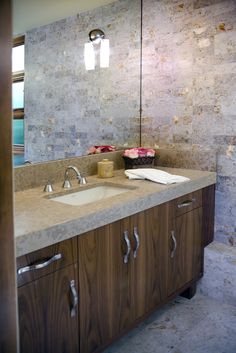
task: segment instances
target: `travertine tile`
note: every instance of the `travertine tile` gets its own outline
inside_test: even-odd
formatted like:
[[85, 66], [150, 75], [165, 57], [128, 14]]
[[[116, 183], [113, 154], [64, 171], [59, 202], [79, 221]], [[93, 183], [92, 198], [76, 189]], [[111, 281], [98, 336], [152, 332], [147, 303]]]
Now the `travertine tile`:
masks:
[[[132, 121], [139, 117], [140, 67], [140, 0], [119, 0], [112, 3], [29, 31], [25, 34], [25, 158], [33, 162], [46, 161], [85, 155], [89, 147], [93, 145], [137, 145], [139, 140], [139, 126]], [[98, 67], [93, 71], [86, 71], [84, 63], [84, 43], [88, 42], [89, 32], [95, 28], [101, 28], [110, 42], [110, 67], [102, 70]]]
[[[236, 21], [236, 2], [232, 0], [188, 0], [179, 2], [173, 1], [164, 1], [144, 0], [143, 38], [143, 117], [150, 120], [147, 124], [144, 120], [142, 127], [142, 140], [144, 145], [154, 146], [158, 145], [162, 148], [171, 151], [161, 156], [158, 164], [191, 167], [200, 169], [215, 170], [219, 174], [216, 200], [215, 239], [236, 246], [235, 199], [236, 190], [233, 180], [236, 174], [235, 144], [236, 128]], [[226, 189], [226, 178], [231, 187]]]

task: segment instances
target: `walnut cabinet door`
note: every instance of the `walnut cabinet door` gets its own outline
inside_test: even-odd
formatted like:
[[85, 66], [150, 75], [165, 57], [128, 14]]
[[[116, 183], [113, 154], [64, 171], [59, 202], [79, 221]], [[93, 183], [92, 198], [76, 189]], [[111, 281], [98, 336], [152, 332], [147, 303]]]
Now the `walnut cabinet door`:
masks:
[[165, 273], [167, 266], [165, 257], [168, 244], [168, 221], [166, 205], [162, 205], [126, 218], [87, 233], [78, 237], [79, 260], [80, 306], [80, 351], [84, 353], [92, 353], [109, 344], [112, 340], [128, 330], [136, 321], [158, 305], [166, 295], [165, 280]]
[[18, 288], [18, 303], [19, 317], [20, 339], [20, 352], [23, 353], [78, 353], [79, 349], [78, 335], [77, 288], [77, 265], [71, 265], [54, 272], [37, 280], [31, 282]]
[[203, 256], [202, 237], [202, 208], [199, 207], [175, 218], [171, 220], [169, 230], [168, 266], [167, 287], [167, 294], [170, 295], [179, 289], [187, 283], [195, 279], [198, 279], [202, 271]]
[[[133, 286], [133, 295], [135, 315], [136, 319], [141, 317], [145, 314], [155, 309], [166, 296], [166, 279], [167, 261], [166, 250], [168, 246], [168, 204], [162, 204], [162, 205], [151, 208], [141, 213], [137, 222], [138, 226], [137, 228], [140, 240], [139, 248], [137, 252], [137, 256], [132, 258], [133, 264], [132, 278]], [[135, 222], [132, 227], [135, 228]]]

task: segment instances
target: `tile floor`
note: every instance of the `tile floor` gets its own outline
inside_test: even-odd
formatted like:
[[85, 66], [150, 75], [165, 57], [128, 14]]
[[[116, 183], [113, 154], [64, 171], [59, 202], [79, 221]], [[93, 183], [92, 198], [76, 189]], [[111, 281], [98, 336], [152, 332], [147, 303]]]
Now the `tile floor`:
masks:
[[170, 303], [150, 316], [146, 321], [104, 351], [104, 353], [236, 353], [236, 306], [225, 304], [198, 293], [190, 300], [180, 297]]

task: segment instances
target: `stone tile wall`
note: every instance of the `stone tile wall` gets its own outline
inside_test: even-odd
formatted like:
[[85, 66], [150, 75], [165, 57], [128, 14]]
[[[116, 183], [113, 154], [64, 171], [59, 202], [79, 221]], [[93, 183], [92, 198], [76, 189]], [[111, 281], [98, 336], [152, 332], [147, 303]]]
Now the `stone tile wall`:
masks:
[[[214, 170], [216, 156], [216, 168], [218, 175], [216, 198], [216, 240], [236, 246], [236, 73], [236, 0], [230, 0], [143, 0], [143, 98], [142, 137], [143, 145], [150, 146], [158, 145], [168, 152], [159, 162], [173, 165]], [[86, 153], [87, 148], [93, 144], [138, 145], [139, 137], [139, 70], [140, 0], [119, 0], [113, 4], [30, 31], [26, 36], [26, 69], [25, 90], [26, 132], [26, 158], [35, 161], [42, 161], [76, 156]], [[97, 26], [103, 29], [111, 41], [111, 69], [85, 72], [83, 60], [83, 45], [87, 40], [89, 31]]]
[[[93, 145], [137, 145], [139, 140], [139, 104], [140, 82], [140, 0], [119, 0], [113, 3], [27, 32], [25, 39], [25, 143], [26, 159], [35, 162], [74, 157], [86, 154], [88, 148]], [[97, 68], [93, 71], [86, 71], [84, 63], [84, 45], [88, 40], [89, 31], [96, 28], [101, 28], [110, 40], [110, 67], [105, 69]]]
[[[192, 151], [202, 152], [206, 148], [210, 151], [209, 158], [209, 169], [212, 165], [212, 154], [216, 155], [216, 168], [218, 175], [216, 198], [216, 226], [215, 239], [231, 245], [236, 246], [236, 0], [231, 0], [144, 0], [143, 31], [143, 104], [142, 135], [143, 145], [150, 146], [158, 145], [171, 150], [177, 157], [186, 151], [185, 162], [189, 161], [188, 165], [196, 164], [192, 157]], [[205, 156], [202, 166], [207, 169]], [[177, 159], [175, 164], [181, 163]]]

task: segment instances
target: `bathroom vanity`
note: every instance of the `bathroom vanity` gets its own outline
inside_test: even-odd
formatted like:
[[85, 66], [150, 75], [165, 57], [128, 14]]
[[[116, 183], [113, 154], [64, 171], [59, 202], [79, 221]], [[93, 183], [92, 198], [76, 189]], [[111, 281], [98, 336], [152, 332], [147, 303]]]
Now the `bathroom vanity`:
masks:
[[[190, 298], [195, 294], [196, 283], [203, 274], [204, 247], [213, 240], [214, 214], [215, 173], [180, 169], [161, 168], [169, 172], [189, 177], [191, 181], [169, 185], [161, 185], [147, 181], [135, 180], [131, 181], [125, 178], [123, 171], [117, 171], [108, 184], [127, 186], [128, 191], [113, 197], [80, 206], [66, 205], [51, 199], [42, 192], [42, 187], [16, 193], [15, 200], [16, 207], [15, 224], [16, 236], [18, 295], [21, 353], [64, 352], [97, 353], [135, 326], [152, 312], [180, 294]], [[88, 185], [80, 187], [84, 189], [102, 182], [95, 176], [90, 176]], [[61, 192], [61, 184], [55, 187], [55, 195]]]

